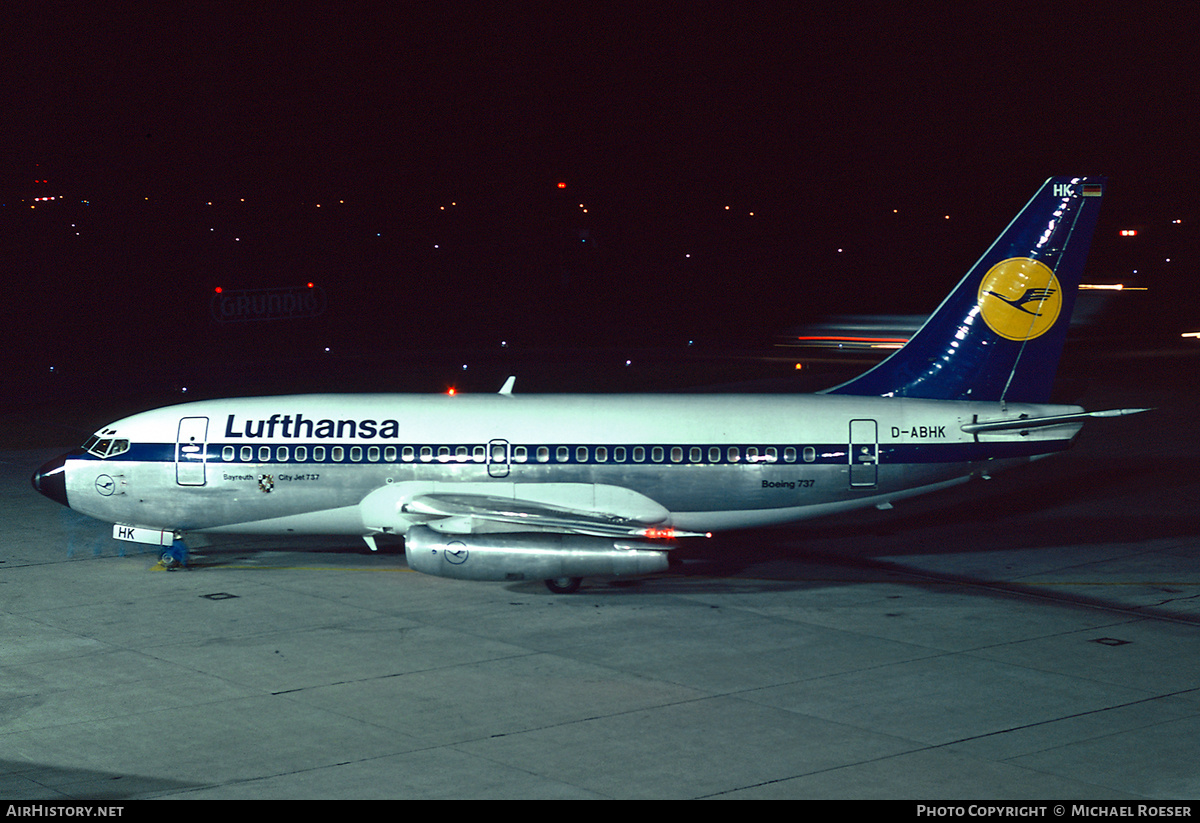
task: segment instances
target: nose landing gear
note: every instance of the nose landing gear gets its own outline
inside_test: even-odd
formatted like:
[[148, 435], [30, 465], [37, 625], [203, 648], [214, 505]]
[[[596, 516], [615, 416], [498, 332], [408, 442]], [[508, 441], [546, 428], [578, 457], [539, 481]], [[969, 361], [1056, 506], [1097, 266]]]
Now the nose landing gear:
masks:
[[162, 552], [159, 562], [155, 568], [164, 569], [169, 571], [187, 567], [189, 552], [187, 547], [182, 540], [175, 539], [170, 547]]

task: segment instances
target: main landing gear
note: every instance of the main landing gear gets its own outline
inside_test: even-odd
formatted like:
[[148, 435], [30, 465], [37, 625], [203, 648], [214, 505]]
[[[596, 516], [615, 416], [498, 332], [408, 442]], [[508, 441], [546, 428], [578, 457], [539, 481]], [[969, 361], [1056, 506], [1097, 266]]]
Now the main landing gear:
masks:
[[550, 592], [557, 594], [569, 594], [577, 592], [580, 587], [582, 579], [581, 577], [562, 577], [558, 578], [548, 579], [544, 581]]

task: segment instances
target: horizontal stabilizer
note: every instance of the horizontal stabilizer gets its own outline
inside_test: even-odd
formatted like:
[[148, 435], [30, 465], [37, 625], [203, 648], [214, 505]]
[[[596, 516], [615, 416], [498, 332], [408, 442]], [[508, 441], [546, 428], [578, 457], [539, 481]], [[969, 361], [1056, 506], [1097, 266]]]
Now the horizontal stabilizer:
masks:
[[1023, 416], [1011, 419], [992, 421], [980, 421], [961, 425], [961, 430], [969, 434], [977, 434], [987, 432], [1022, 430], [1084, 421], [1089, 418], [1098, 418], [1117, 417], [1145, 412], [1152, 410], [1147, 408], [1128, 408], [1035, 417]]

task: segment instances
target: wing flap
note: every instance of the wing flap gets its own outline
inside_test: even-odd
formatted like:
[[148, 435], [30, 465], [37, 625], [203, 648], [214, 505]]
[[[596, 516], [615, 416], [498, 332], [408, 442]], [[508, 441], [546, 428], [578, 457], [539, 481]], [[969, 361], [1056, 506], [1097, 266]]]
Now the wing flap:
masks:
[[426, 522], [430, 527], [443, 532], [466, 533], [491, 530], [487, 524], [508, 531], [547, 531], [610, 537], [666, 538], [699, 535], [687, 532], [678, 532], [662, 525], [668, 514], [667, 510], [645, 512], [640, 518], [607, 511], [571, 507], [544, 501], [461, 492], [447, 493], [434, 492], [414, 496], [401, 507], [404, 514], [433, 518]]
[[502, 523], [515, 530], [542, 531], [565, 531], [569, 533], [611, 536], [633, 535], [648, 528], [650, 524], [606, 513], [561, 509], [527, 500], [493, 497], [483, 494], [422, 494], [404, 504], [404, 514], [441, 518], [429, 524], [436, 530], [475, 531], [475, 521]]
[[369, 533], [404, 533], [413, 526], [426, 525], [439, 532], [459, 534], [539, 531], [607, 537], [654, 538], [697, 536], [694, 532], [675, 531], [671, 526], [671, 512], [656, 501], [631, 489], [607, 484], [571, 483], [540, 483], [407, 481], [384, 486], [367, 495], [356, 508], [364, 530]]

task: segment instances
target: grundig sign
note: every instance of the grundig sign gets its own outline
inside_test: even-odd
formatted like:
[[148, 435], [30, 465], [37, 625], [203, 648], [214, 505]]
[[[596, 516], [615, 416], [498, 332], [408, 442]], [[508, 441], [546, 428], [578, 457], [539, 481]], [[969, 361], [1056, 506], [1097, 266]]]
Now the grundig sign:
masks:
[[325, 292], [318, 286], [266, 289], [240, 290], [219, 290], [212, 296], [211, 309], [214, 318], [218, 323], [257, 321], [269, 321], [316, 317], [322, 314], [327, 306]]

